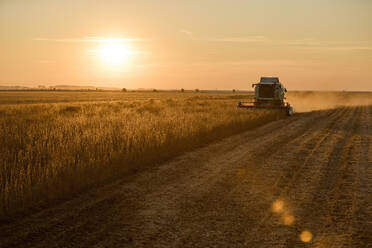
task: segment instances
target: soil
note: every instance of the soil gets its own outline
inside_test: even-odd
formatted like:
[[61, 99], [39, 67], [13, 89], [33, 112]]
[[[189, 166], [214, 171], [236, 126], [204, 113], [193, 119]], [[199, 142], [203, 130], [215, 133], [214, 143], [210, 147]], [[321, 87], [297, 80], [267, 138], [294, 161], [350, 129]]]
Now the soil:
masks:
[[372, 247], [372, 107], [347, 107], [297, 114], [291, 117], [273, 122], [254, 130], [236, 135], [183, 155], [163, 164], [155, 166], [83, 194], [73, 199], [22, 218], [17, 218], [9, 222], [0, 224], [0, 247], [196, 247]]

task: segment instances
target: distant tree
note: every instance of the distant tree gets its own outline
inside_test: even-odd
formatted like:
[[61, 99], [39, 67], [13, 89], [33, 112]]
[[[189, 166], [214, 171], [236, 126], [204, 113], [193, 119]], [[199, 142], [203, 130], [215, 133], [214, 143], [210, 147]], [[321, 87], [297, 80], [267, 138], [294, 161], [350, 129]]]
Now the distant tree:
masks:
[[159, 92], [155, 89], [153, 89], [153, 92]]
[[199, 92], [199, 89], [195, 89], [195, 92]]
[[127, 89], [126, 88], [122, 88], [121, 92], [122, 91], [123, 92], [127, 92]]
[[231, 91], [234, 93], [237, 91], [234, 89]]
[[181, 88], [181, 92], [183, 93], [185, 91], [184, 88]]

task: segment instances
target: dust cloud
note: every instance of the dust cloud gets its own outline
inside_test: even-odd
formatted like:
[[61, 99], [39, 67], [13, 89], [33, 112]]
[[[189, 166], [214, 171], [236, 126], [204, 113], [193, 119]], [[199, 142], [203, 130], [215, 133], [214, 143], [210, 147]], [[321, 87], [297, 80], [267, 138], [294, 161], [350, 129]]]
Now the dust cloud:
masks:
[[287, 96], [287, 100], [294, 108], [295, 112], [306, 112], [316, 110], [320, 110], [336, 108], [342, 106], [351, 106], [368, 105], [372, 105], [372, 92], [311, 92], [288, 92]]

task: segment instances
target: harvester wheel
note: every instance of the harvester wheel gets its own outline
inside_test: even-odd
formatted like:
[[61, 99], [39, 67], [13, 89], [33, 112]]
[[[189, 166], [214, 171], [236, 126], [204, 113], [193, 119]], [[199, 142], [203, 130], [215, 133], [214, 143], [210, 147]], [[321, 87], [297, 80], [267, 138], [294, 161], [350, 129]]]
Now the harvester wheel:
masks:
[[289, 116], [293, 115], [294, 111], [292, 106], [288, 106], [286, 110], [286, 114]]

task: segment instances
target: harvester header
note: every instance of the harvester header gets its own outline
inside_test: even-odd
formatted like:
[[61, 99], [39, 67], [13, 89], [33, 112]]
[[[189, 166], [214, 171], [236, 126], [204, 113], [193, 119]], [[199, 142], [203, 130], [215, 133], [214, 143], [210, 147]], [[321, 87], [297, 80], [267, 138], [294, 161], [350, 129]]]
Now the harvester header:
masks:
[[287, 91], [281, 83], [278, 77], [261, 77], [260, 82], [252, 84], [252, 87], [254, 87], [254, 102], [239, 102], [238, 107], [242, 108], [253, 109], [271, 109], [282, 110], [286, 111], [287, 115], [293, 115], [293, 109], [289, 103], [285, 102], [285, 94]]

